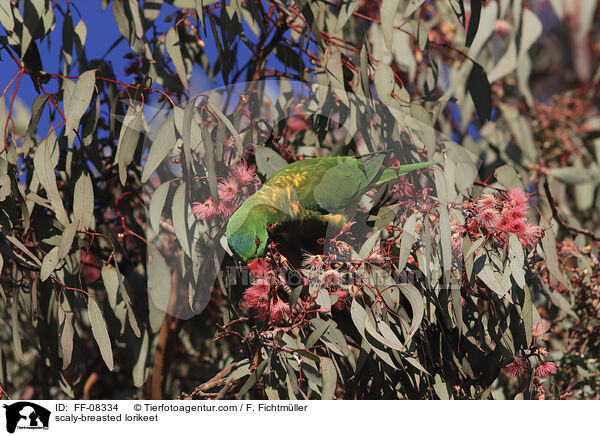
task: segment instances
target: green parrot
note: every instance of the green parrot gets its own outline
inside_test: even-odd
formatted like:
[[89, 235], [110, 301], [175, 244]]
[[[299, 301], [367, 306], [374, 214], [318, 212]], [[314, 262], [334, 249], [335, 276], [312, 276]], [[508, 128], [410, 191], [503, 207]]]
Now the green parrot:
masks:
[[226, 233], [228, 244], [235, 257], [245, 262], [264, 255], [269, 239], [269, 234], [275, 231], [296, 234], [304, 234], [318, 226], [325, 227], [330, 231], [339, 231], [355, 212], [361, 197], [375, 186], [396, 178], [411, 171], [433, 165], [435, 161], [405, 165], [397, 169], [380, 169], [385, 156], [381, 155], [365, 163], [355, 157], [323, 157], [302, 160], [289, 164], [271, 176], [257, 192], [247, 199], [230, 217], [227, 224]]

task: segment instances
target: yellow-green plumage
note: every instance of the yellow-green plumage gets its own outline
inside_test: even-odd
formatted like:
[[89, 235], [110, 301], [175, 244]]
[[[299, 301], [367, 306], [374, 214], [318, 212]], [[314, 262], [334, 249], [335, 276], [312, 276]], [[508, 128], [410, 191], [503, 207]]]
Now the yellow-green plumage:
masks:
[[415, 169], [423, 168], [432, 164], [431, 162], [404, 166], [397, 171], [389, 169], [384, 171], [380, 169], [384, 156], [379, 156], [366, 163], [352, 157], [327, 157], [302, 160], [288, 165], [272, 175], [258, 191], [244, 202], [230, 217], [227, 226], [227, 236], [228, 244], [235, 256], [244, 261], [264, 255], [269, 237], [269, 230], [274, 231], [285, 227], [288, 232], [299, 231], [311, 224], [324, 224], [333, 228], [340, 228], [352, 214], [363, 194], [378, 184], [390, 180]]

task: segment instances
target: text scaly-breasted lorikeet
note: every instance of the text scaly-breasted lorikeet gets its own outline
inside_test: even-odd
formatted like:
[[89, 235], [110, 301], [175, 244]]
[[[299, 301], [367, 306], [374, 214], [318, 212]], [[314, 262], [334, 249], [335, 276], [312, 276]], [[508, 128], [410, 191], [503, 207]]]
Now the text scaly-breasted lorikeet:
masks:
[[245, 262], [263, 255], [267, 246], [270, 232], [285, 228], [288, 233], [301, 232], [305, 233], [314, 225], [326, 226], [330, 229], [340, 229], [354, 213], [362, 195], [377, 185], [396, 178], [411, 171], [430, 166], [434, 162], [429, 162], [405, 165], [396, 170], [392, 169], [381, 170], [381, 165], [385, 156], [381, 155], [365, 163], [355, 157], [324, 157], [301, 160], [288, 165], [272, 175], [256, 193], [246, 200], [229, 218], [226, 231], [228, 244], [234, 255]]

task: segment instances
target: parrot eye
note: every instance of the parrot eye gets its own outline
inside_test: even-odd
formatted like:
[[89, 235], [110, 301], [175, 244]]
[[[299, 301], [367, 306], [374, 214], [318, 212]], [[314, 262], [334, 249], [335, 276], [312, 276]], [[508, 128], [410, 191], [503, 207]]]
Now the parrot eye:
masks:
[[258, 247], [260, 244], [260, 239], [257, 237], [255, 237], [255, 245]]

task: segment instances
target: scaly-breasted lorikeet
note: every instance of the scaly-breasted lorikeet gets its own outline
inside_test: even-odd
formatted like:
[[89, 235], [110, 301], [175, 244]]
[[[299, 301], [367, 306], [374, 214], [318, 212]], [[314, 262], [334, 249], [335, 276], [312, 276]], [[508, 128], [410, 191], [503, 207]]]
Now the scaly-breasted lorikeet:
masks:
[[284, 228], [287, 233], [306, 233], [317, 226], [326, 226], [330, 229], [340, 229], [354, 213], [362, 195], [378, 185], [414, 170], [430, 166], [435, 162], [416, 163], [402, 166], [398, 169], [380, 169], [385, 156], [381, 155], [365, 163], [355, 157], [324, 157], [301, 160], [288, 165], [271, 176], [258, 191], [244, 202], [229, 218], [226, 231], [228, 244], [234, 255], [244, 261], [263, 256], [269, 240], [269, 232], [275, 232]]

